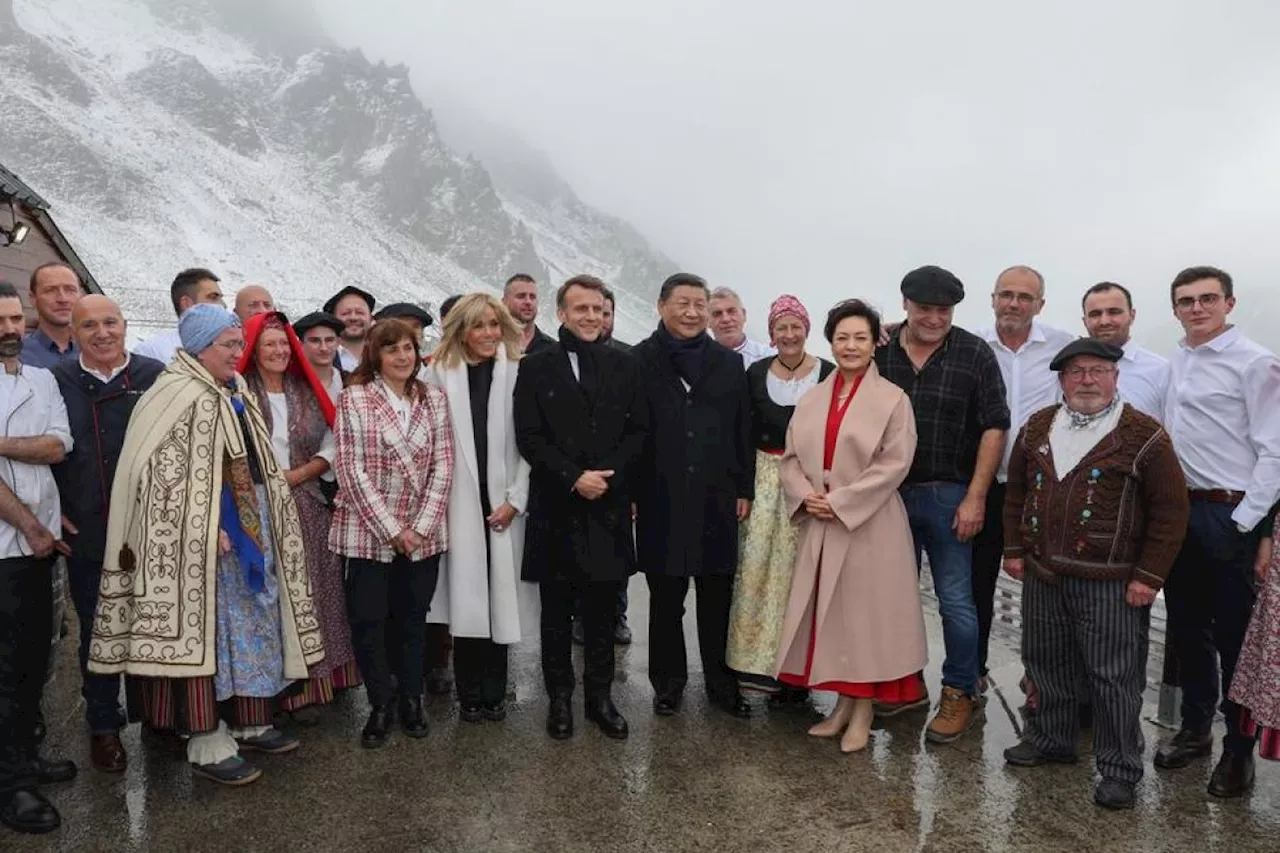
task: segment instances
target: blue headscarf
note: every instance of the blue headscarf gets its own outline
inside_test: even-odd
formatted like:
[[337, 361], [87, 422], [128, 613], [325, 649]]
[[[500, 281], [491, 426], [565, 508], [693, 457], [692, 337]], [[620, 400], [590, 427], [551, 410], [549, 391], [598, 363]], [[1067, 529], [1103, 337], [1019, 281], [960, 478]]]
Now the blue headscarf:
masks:
[[202, 303], [191, 307], [180, 316], [178, 330], [183, 349], [193, 357], [209, 347], [221, 333], [227, 329], [240, 327], [240, 320], [234, 313], [220, 306], [207, 303]]

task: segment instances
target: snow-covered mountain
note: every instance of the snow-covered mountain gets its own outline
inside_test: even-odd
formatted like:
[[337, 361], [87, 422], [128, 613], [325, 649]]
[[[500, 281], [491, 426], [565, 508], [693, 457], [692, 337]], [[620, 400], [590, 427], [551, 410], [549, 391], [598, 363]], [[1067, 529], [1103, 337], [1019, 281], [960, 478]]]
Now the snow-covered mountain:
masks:
[[486, 139], [480, 122], [459, 123], [457, 136], [443, 136], [432, 113], [413, 91], [405, 67], [369, 62], [361, 53], [328, 44], [303, 0], [0, 0], [0, 160], [52, 202], [54, 215], [107, 292], [122, 302], [138, 337], [172, 323], [166, 288], [176, 270], [192, 265], [211, 266], [233, 290], [245, 282], [265, 282], [286, 312], [305, 313], [347, 282], [365, 286], [384, 300], [437, 303], [447, 294], [500, 285], [514, 271], [531, 272], [543, 286], [544, 321], [550, 324], [552, 290], [567, 276], [585, 271], [602, 276], [619, 292], [618, 337], [636, 340], [652, 328], [655, 287], [675, 267], [626, 223], [584, 205], [544, 159], [527, 151], [506, 129], [492, 128], [502, 139]]

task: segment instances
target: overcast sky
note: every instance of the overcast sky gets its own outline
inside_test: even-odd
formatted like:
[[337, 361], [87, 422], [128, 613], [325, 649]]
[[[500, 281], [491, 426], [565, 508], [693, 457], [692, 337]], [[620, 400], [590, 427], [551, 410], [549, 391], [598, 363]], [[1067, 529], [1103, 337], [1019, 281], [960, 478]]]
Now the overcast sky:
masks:
[[1139, 304], [1138, 338], [1166, 351], [1179, 332], [1169, 310], [1168, 282], [1181, 267], [1196, 263], [1221, 264], [1238, 278], [1238, 322], [1277, 349], [1280, 337], [1268, 315], [1280, 300], [1280, 117], [1280, 4], [1271, 0], [1082, 0], [1054, 5], [1007, 0], [886, 4], [837, 0], [539, 0], [360, 0], [317, 0], [334, 37], [377, 58], [409, 64], [418, 92], [457, 98], [488, 118], [512, 127], [548, 156], [585, 200], [629, 220], [684, 267], [743, 292], [758, 336], [770, 298], [784, 291], [801, 295], [816, 316], [837, 299], [859, 294], [899, 314], [898, 282], [908, 268], [934, 262], [956, 271], [969, 291], [958, 320], [974, 328], [990, 320], [989, 293], [998, 270], [1017, 262], [1036, 266], [1048, 279], [1047, 321], [1078, 330], [1080, 293], [1097, 280], [1114, 279], [1131, 286]]

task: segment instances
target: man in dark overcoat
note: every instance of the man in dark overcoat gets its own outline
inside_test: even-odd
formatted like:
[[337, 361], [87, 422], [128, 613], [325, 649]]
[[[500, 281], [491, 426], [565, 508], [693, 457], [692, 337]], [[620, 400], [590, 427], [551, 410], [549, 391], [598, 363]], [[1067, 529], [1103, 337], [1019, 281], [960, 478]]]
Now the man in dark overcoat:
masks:
[[626, 354], [606, 346], [601, 340], [605, 284], [592, 276], [577, 276], [560, 287], [555, 298], [560, 325], [559, 341], [521, 359], [515, 392], [514, 413], [517, 446], [531, 468], [522, 578], [540, 584], [542, 612], [541, 631], [543, 674], [550, 701], [547, 730], [554, 739], [568, 738], [573, 730], [571, 698], [575, 683], [571, 652], [572, 619], [579, 605], [584, 637], [585, 715], [609, 736], [620, 739], [628, 736], [628, 725], [611, 700], [614, 667], [614, 634], [618, 597], [636, 566], [631, 510], [633, 485], [649, 426], [639, 365]]
[[754, 493], [754, 458], [749, 438], [750, 420], [748, 385], [740, 356], [707, 336], [709, 291], [703, 278], [680, 272], [663, 282], [657, 305], [661, 320], [655, 333], [635, 346], [630, 354], [640, 363], [652, 427], [635, 491], [638, 559], [650, 587], [650, 680], [655, 692], [654, 711], [667, 717], [678, 712], [687, 680], [687, 664], [682, 619], [690, 578], [697, 584], [697, 625], [706, 691], [713, 703], [742, 717], [750, 713], [724, 660], [733, 578], [737, 563], [739, 522], [746, 519]]

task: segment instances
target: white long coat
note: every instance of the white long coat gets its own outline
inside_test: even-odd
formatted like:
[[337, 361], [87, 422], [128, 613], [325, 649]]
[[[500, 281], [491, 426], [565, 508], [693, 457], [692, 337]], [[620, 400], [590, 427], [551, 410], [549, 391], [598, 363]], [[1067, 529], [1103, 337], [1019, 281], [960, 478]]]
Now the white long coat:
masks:
[[[520, 581], [530, 469], [516, 447], [512, 408], [518, 365], [507, 360], [500, 347], [495, 363], [488, 407], [487, 441], [488, 445], [487, 484], [493, 509], [508, 501], [519, 513], [505, 531], [495, 532], [485, 524], [481, 503], [466, 364], [444, 370], [434, 365], [426, 371], [425, 380], [441, 388], [447, 396], [455, 445], [455, 469], [448, 509], [449, 549], [442, 560], [439, 580], [427, 622], [448, 624], [454, 637], [489, 638], [500, 644], [511, 644], [538, 634], [540, 613], [538, 584]], [[489, 543], [492, 565], [486, 566], [485, 536]]]

